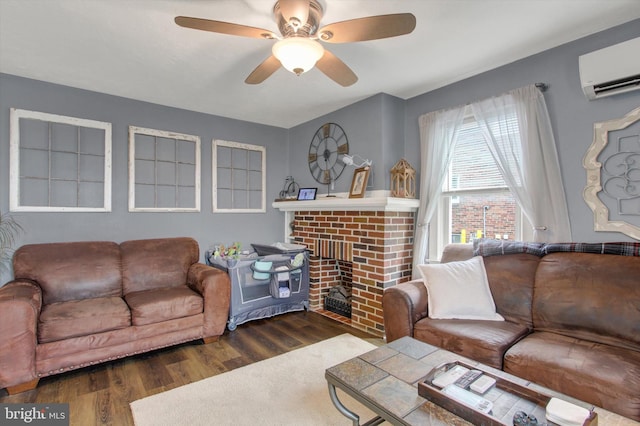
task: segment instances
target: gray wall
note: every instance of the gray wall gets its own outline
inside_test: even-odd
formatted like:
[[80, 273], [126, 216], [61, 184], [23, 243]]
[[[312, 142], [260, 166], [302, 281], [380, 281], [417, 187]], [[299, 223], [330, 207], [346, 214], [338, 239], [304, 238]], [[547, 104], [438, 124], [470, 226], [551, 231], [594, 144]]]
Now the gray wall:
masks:
[[[328, 122], [333, 122], [341, 126], [347, 135], [349, 142], [349, 151], [351, 155], [356, 154], [363, 158], [372, 160], [372, 174], [370, 175], [368, 189], [389, 189], [389, 169], [404, 155], [404, 100], [386, 94], [379, 94], [295, 127], [289, 129], [290, 151], [290, 171], [295, 180], [303, 187], [319, 187], [318, 195], [327, 195], [327, 186], [317, 183], [310, 174], [307, 159], [311, 139], [319, 127]], [[335, 184], [333, 192], [348, 192], [352, 181], [354, 166], [347, 166]]]
[[[108, 213], [13, 213], [25, 230], [17, 245], [39, 242], [97, 240], [122, 241], [132, 239], [178, 236], [189, 236], [198, 240], [202, 252], [213, 243], [239, 241], [245, 244], [281, 241], [283, 237], [283, 214], [271, 208], [271, 203], [281, 188], [286, 174], [287, 130], [157, 105], [8, 75], [0, 73], [0, 211], [6, 212], [9, 208], [9, 108], [18, 108], [108, 122], [112, 123], [112, 211]], [[201, 136], [201, 211], [197, 213], [128, 213], [128, 128], [129, 124]], [[252, 214], [225, 214], [212, 212], [211, 177], [211, 143], [213, 138], [265, 146], [267, 170], [267, 212]]]
[[640, 36], [640, 19], [623, 25], [561, 46], [431, 92], [409, 99], [406, 103], [406, 141], [405, 150], [409, 158], [419, 158], [419, 132], [418, 119], [421, 114], [465, 104], [471, 101], [491, 97], [519, 87], [538, 82], [549, 84], [545, 97], [554, 131], [569, 210], [573, 240], [583, 242], [636, 241], [620, 233], [608, 232], [594, 232], [593, 227], [593, 213], [581, 197], [586, 183], [586, 172], [582, 165], [583, 158], [593, 139], [593, 123], [621, 117], [640, 105], [640, 90], [593, 101], [587, 100], [581, 89], [578, 67], [578, 57], [583, 54]]

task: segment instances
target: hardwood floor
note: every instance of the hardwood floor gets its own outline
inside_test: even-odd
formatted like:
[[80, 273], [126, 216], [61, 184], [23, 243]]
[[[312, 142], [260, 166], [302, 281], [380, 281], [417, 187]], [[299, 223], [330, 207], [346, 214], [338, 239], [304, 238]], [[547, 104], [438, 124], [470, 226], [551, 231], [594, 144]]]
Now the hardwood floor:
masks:
[[233, 332], [226, 331], [219, 341], [205, 345], [197, 341], [42, 379], [35, 390], [11, 396], [4, 390], [0, 391], [0, 403], [69, 403], [70, 425], [133, 425], [129, 402], [187, 384], [318, 342], [345, 333], [349, 333], [381, 345], [381, 339], [313, 312], [302, 311], [285, 314], [262, 320], [252, 321], [241, 325]]

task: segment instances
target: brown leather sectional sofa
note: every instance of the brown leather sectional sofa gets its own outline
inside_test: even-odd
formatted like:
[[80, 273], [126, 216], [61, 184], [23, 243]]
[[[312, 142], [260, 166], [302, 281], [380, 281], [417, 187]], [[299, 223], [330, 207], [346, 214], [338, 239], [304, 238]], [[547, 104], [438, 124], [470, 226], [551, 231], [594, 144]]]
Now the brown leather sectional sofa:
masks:
[[190, 238], [167, 238], [161, 239], [128, 241], [118, 244], [111, 242], [74, 242], [25, 245], [15, 252], [13, 262], [15, 279], [0, 288], [0, 388], [6, 388], [10, 394], [36, 388], [39, 378], [200, 338], [206, 342], [215, 341], [224, 332], [230, 304], [230, 286], [228, 274], [200, 263], [198, 242]]
[[[540, 255], [523, 252], [482, 257], [497, 311], [505, 318], [505, 322], [452, 319], [429, 319], [426, 287], [420, 279], [386, 289], [383, 296], [384, 325], [388, 342], [407, 336], [438, 346], [640, 422], [640, 256], [630, 256], [576, 252], [556, 252]], [[471, 245], [451, 244], [444, 251], [442, 262], [464, 260], [473, 257], [474, 249]]]

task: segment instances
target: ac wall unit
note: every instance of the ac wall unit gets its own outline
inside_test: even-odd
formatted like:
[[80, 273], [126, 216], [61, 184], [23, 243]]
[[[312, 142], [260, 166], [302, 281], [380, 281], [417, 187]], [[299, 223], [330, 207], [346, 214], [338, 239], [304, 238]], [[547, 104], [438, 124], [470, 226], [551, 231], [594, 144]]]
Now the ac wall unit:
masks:
[[587, 98], [591, 100], [640, 89], [640, 37], [586, 54], [579, 57], [579, 70], [582, 88]]

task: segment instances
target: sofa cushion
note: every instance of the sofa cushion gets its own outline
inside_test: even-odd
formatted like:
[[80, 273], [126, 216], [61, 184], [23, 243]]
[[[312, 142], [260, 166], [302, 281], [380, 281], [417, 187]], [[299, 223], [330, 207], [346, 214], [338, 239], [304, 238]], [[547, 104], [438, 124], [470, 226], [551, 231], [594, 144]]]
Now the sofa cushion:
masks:
[[199, 261], [199, 247], [197, 242], [191, 238], [162, 238], [164, 239], [134, 240], [124, 242], [120, 245], [122, 256], [123, 291], [125, 295], [132, 292], [163, 288], [184, 286], [187, 281], [187, 274], [190, 266]]
[[[531, 328], [533, 327], [531, 312], [535, 275], [540, 259], [539, 255], [528, 252], [538, 253], [539, 243], [531, 243], [525, 246], [522, 242], [519, 250], [504, 250], [510, 254], [487, 256], [483, 256], [484, 265], [497, 312], [508, 321], [524, 324]], [[465, 260], [472, 258], [474, 254], [475, 239], [474, 244], [453, 243], [446, 245], [441, 258], [442, 263]], [[509, 244], [503, 240], [500, 240], [500, 244]]]
[[474, 256], [474, 250], [472, 244], [464, 243], [450, 243], [445, 246], [441, 258], [441, 263], [446, 263], [454, 261], [462, 261], [470, 259]]
[[601, 344], [547, 332], [534, 332], [521, 340], [506, 352], [504, 362], [504, 371], [603, 408], [640, 421], [640, 352]]
[[165, 321], [167, 320], [195, 315], [202, 313], [204, 307], [203, 298], [185, 285], [180, 287], [172, 287], [161, 289], [141, 291], [127, 294], [125, 299], [131, 310], [132, 320], [133, 325], [137, 326]]
[[640, 257], [581, 253], [552, 253], [541, 259], [536, 275], [533, 302], [533, 322], [535, 331], [545, 331], [583, 339], [604, 344], [640, 351]]
[[489, 286], [482, 257], [478, 256], [468, 260], [451, 262], [444, 264], [431, 264], [418, 266], [427, 287], [428, 299], [428, 314], [430, 318], [449, 319], [466, 319], [504, 321], [503, 317], [496, 313], [496, 309]]
[[526, 326], [506, 321], [487, 321], [452, 319], [435, 319], [423, 318], [415, 323], [413, 337], [419, 340], [445, 349], [502, 370], [503, 355], [512, 344], [528, 334], [530, 330]]
[[519, 323], [533, 328], [531, 312], [535, 277], [540, 258], [534, 255], [522, 253], [487, 257], [483, 258], [490, 288], [497, 311], [508, 321]]
[[125, 328], [131, 325], [131, 316], [128, 306], [121, 297], [103, 297], [54, 303], [43, 306], [38, 321], [38, 337], [39, 343], [50, 342], [70, 338]]
[[22, 246], [14, 254], [13, 264], [15, 277], [33, 280], [38, 283], [42, 290], [44, 304], [48, 304], [73, 300], [108, 297], [122, 297], [122, 283], [120, 267], [120, 250], [117, 244], [112, 242], [89, 241], [87, 242], [75, 242], [36, 244]]

